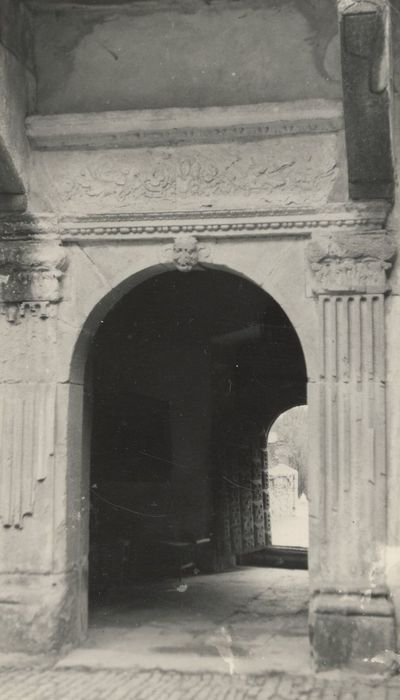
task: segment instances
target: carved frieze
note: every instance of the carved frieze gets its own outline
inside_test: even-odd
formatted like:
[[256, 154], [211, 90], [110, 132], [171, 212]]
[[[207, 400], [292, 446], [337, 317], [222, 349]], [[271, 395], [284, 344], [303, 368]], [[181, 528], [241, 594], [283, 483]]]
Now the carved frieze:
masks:
[[313, 239], [308, 245], [307, 250], [308, 258], [313, 275], [313, 289], [316, 294], [335, 293], [385, 293], [388, 289], [388, 283], [387, 278], [396, 252], [396, 248], [391, 238], [383, 232], [365, 234], [359, 233], [337, 233]]
[[65, 250], [59, 245], [42, 245], [34, 243], [25, 243], [21, 245], [13, 244], [5, 244], [0, 251], [0, 302], [9, 322], [15, 322], [28, 312], [43, 318], [48, 317], [50, 304], [58, 303], [61, 299], [61, 287], [60, 283], [67, 266], [67, 261]]
[[296, 145], [289, 139], [276, 139], [254, 143], [237, 143], [194, 146], [183, 146], [179, 148], [121, 149], [114, 152], [63, 152], [63, 156], [53, 152], [35, 154], [41, 182], [36, 178], [32, 185], [33, 196], [43, 203], [43, 194], [48, 193], [48, 206], [56, 208], [66, 214], [74, 214], [78, 204], [82, 212], [144, 211], [176, 211], [196, 207], [244, 208], [250, 203], [266, 205], [309, 204], [314, 206], [326, 202], [337, 178], [337, 134], [296, 137]]

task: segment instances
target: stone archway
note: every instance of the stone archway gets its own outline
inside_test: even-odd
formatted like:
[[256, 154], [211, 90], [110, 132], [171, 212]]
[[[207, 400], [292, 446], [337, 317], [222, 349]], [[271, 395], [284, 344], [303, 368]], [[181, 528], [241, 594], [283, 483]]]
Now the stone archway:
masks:
[[[282, 306], [298, 332], [307, 362], [310, 423], [313, 429], [310, 445], [311, 500], [310, 527], [311, 635], [316, 667], [341, 666], [394, 646], [394, 618], [385, 576], [386, 508], [386, 444], [384, 342], [384, 297], [387, 291], [386, 275], [394, 250], [384, 233], [367, 229], [364, 233], [341, 234], [318, 231], [306, 252], [307, 232], [297, 240], [222, 237], [210, 244], [211, 257], [202, 262], [199, 254], [190, 264], [215, 264], [218, 268], [233, 271], [264, 287]], [[10, 283], [3, 288], [2, 351], [10, 359], [2, 369], [3, 442], [2, 505], [3, 586], [6, 603], [1, 606], [3, 647], [37, 651], [80, 641], [86, 630], [87, 529], [82, 526], [86, 516], [87, 471], [83, 466], [88, 455], [87, 428], [84, 424], [84, 366], [89, 341], [108, 309], [128, 290], [157, 271], [174, 268], [170, 237], [168, 256], [157, 241], [78, 243], [67, 241], [69, 268], [58, 263], [61, 249], [44, 253], [37, 244], [24, 243], [26, 255], [10, 253], [6, 261]], [[10, 478], [9, 464], [18, 465], [15, 478]], [[311, 275], [303, 261], [305, 253], [310, 263]], [[63, 295], [58, 287], [65, 272]]]
[[[206, 268], [188, 275], [170, 270], [150, 277], [125, 294], [104, 319], [93, 339], [97, 351], [92, 373], [95, 378], [95, 406], [100, 404], [104, 407], [95, 413], [96, 450], [91, 463], [91, 483], [96, 485], [92, 492], [98, 513], [96, 533], [93, 527], [88, 551], [81, 550], [82, 581], [85, 577], [87, 553], [96, 552], [92, 560], [92, 572], [97, 562], [106, 562], [106, 552], [115, 552], [124, 539], [135, 559], [135, 568], [146, 569], [147, 576], [151, 568], [145, 556], [150, 549], [157, 558], [157, 577], [166, 564], [165, 538], [170, 548], [174, 537], [183, 545], [186, 539], [203, 539], [212, 533], [211, 551], [196, 553], [208, 557], [207, 568], [220, 571], [233, 563], [236, 556], [265, 546], [262, 481], [261, 444], [257, 446], [257, 425], [262, 428], [267, 417], [275, 410], [274, 395], [279, 394], [279, 404], [294, 392], [305, 396], [306, 373], [300, 344], [289, 320], [268, 294], [254, 284], [231, 272]], [[108, 454], [121, 446], [112, 439], [120, 424], [142, 414], [136, 407], [140, 403], [145, 414], [148, 394], [159, 400], [168, 401], [172, 418], [172, 454], [162, 452], [155, 457], [179, 465], [171, 468], [169, 499], [174, 501], [174, 508], [151, 510], [151, 517], [168, 515], [157, 529], [158, 521], [143, 525], [143, 519], [156, 501], [163, 501], [162, 478], [155, 485], [141, 484], [142, 502], [134, 501], [139, 488], [129, 482], [128, 467], [120, 465], [121, 451], [113, 465], [99, 463], [111, 437]], [[213, 466], [204, 462], [204, 442], [208, 443], [219, 432], [219, 452], [211, 451]], [[117, 566], [111, 571], [91, 582], [93, 587], [112, 584]], [[209, 426], [201, 422], [205, 404], [216, 422]], [[153, 376], [172, 374], [181, 386], [176, 387]], [[152, 324], [155, 318], [163, 341], [154, 345]], [[170, 328], [175, 310], [181, 330], [177, 338]], [[81, 530], [86, 531], [88, 514], [85, 506], [81, 511]], [[100, 609], [105, 593], [101, 592], [92, 611], [92, 616]], [[126, 515], [121, 507], [141, 512], [139, 518]], [[138, 447], [121, 435], [121, 439], [132, 453]], [[189, 422], [177, 418], [183, 402]], [[86, 506], [89, 494], [88, 490], [81, 493], [81, 503]], [[141, 354], [143, 335], [147, 339], [145, 359]], [[118, 367], [113, 371], [115, 348], [118, 348]], [[115, 478], [125, 480], [123, 496]], [[89, 425], [90, 411], [86, 411], [82, 424]], [[305, 613], [301, 617], [306, 640], [307, 629]], [[208, 352], [207, 362], [199, 363], [205, 348]], [[149, 310], [151, 317], [146, 329], [146, 314], [140, 309]], [[148, 357], [158, 358], [149, 371]], [[203, 389], [210, 382], [216, 383], [208, 393]], [[188, 308], [192, 315], [192, 322], [186, 326]], [[91, 626], [88, 645], [92, 643], [94, 630]], [[267, 328], [264, 332], [260, 322], [265, 317]], [[84, 474], [89, 468], [88, 462], [81, 467]], [[180, 356], [179, 370], [173, 360]], [[221, 397], [221, 384], [228, 388]], [[195, 347], [191, 344], [192, 332], [196, 340]], [[215, 507], [216, 517], [207, 514]], [[184, 364], [178, 345], [184, 350]], [[99, 619], [91, 616], [92, 626]], [[258, 405], [264, 395], [265, 406]], [[192, 467], [187, 479], [187, 464]], [[145, 462], [151, 470], [156, 465]], [[113, 517], [117, 506], [118, 517]]]
[[[69, 445], [81, 445], [80, 460], [75, 461], [75, 450], [72, 454], [73, 460], [69, 467], [76, 472], [76, 477], [70, 481], [72, 488], [67, 499], [73, 508], [79, 502], [81, 506], [79, 517], [81, 531], [83, 535], [79, 542], [75, 541], [76, 560], [80, 562], [81, 572], [80, 579], [82, 583], [80, 608], [81, 612], [81, 619], [79, 624], [84, 635], [87, 625], [87, 590], [88, 530], [88, 479], [90, 454], [88, 437], [90, 430], [90, 411], [82, 411], [85, 393], [85, 379], [83, 371], [87, 354], [89, 350], [91, 338], [95, 337], [95, 333], [108, 311], [112, 314], [112, 308], [118, 298], [121, 302], [126, 295], [133, 292], [161, 274], [171, 271], [171, 265], [161, 268], [157, 266], [141, 270], [137, 275], [123, 281], [119, 288], [114, 288], [105, 298], [101, 299], [87, 319], [85, 326], [82, 330], [75, 348], [75, 354], [71, 366], [74, 373], [73, 377], [75, 381], [71, 388], [69, 425], [71, 430], [68, 440]], [[216, 274], [232, 276], [259, 290], [259, 295], [268, 298], [267, 294], [246, 275], [241, 274], [231, 268], [207, 264], [202, 268]], [[76, 410], [76, 400], [73, 395], [79, 392], [82, 398], [79, 411]], [[239, 545], [236, 532], [236, 545], [238, 555], [247, 550], [242, 550], [243, 544]], [[301, 391], [303, 397], [306, 387], [306, 375], [304, 367], [304, 387]], [[221, 521], [218, 526], [221, 531], [227, 526]], [[225, 562], [229, 560], [229, 552], [225, 549]], [[301, 345], [297, 339], [299, 351], [302, 357]], [[80, 494], [75, 491], [76, 485], [81, 489]], [[248, 539], [244, 538], [243, 542], [250, 546]], [[264, 416], [260, 423], [260, 428], [264, 423]], [[260, 546], [265, 544], [265, 540], [260, 541]], [[235, 540], [231, 532], [231, 543]], [[232, 518], [235, 519], [235, 513], [232, 512]], [[257, 534], [251, 535], [257, 540]], [[247, 504], [252, 512], [252, 505]], [[294, 328], [293, 335], [297, 338]]]

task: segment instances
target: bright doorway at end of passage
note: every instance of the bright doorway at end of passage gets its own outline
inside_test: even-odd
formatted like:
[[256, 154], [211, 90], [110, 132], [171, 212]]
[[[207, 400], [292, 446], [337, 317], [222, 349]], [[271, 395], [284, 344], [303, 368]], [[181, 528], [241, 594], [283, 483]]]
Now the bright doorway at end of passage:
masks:
[[307, 405], [300, 405], [283, 412], [275, 421], [269, 430], [266, 452], [266, 458], [268, 475], [269, 509], [271, 536], [271, 546], [276, 547], [295, 547], [308, 548], [309, 542], [309, 529], [308, 524], [309, 512], [308, 489], [307, 450]]

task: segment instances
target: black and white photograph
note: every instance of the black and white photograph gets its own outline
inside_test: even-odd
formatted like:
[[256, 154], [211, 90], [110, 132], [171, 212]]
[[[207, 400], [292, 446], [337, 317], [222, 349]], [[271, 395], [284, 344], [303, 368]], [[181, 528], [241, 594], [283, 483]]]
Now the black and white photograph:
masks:
[[0, 700], [400, 700], [400, 257], [400, 0], [0, 0]]

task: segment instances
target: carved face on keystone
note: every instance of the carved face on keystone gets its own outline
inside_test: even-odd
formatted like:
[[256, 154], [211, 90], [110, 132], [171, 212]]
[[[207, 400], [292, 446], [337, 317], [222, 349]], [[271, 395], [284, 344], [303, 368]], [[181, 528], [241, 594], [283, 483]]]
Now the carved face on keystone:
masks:
[[193, 269], [199, 262], [199, 255], [198, 242], [195, 237], [182, 235], [177, 237], [174, 242], [173, 251], [173, 260], [178, 270], [182, 272], [187, 272]]

